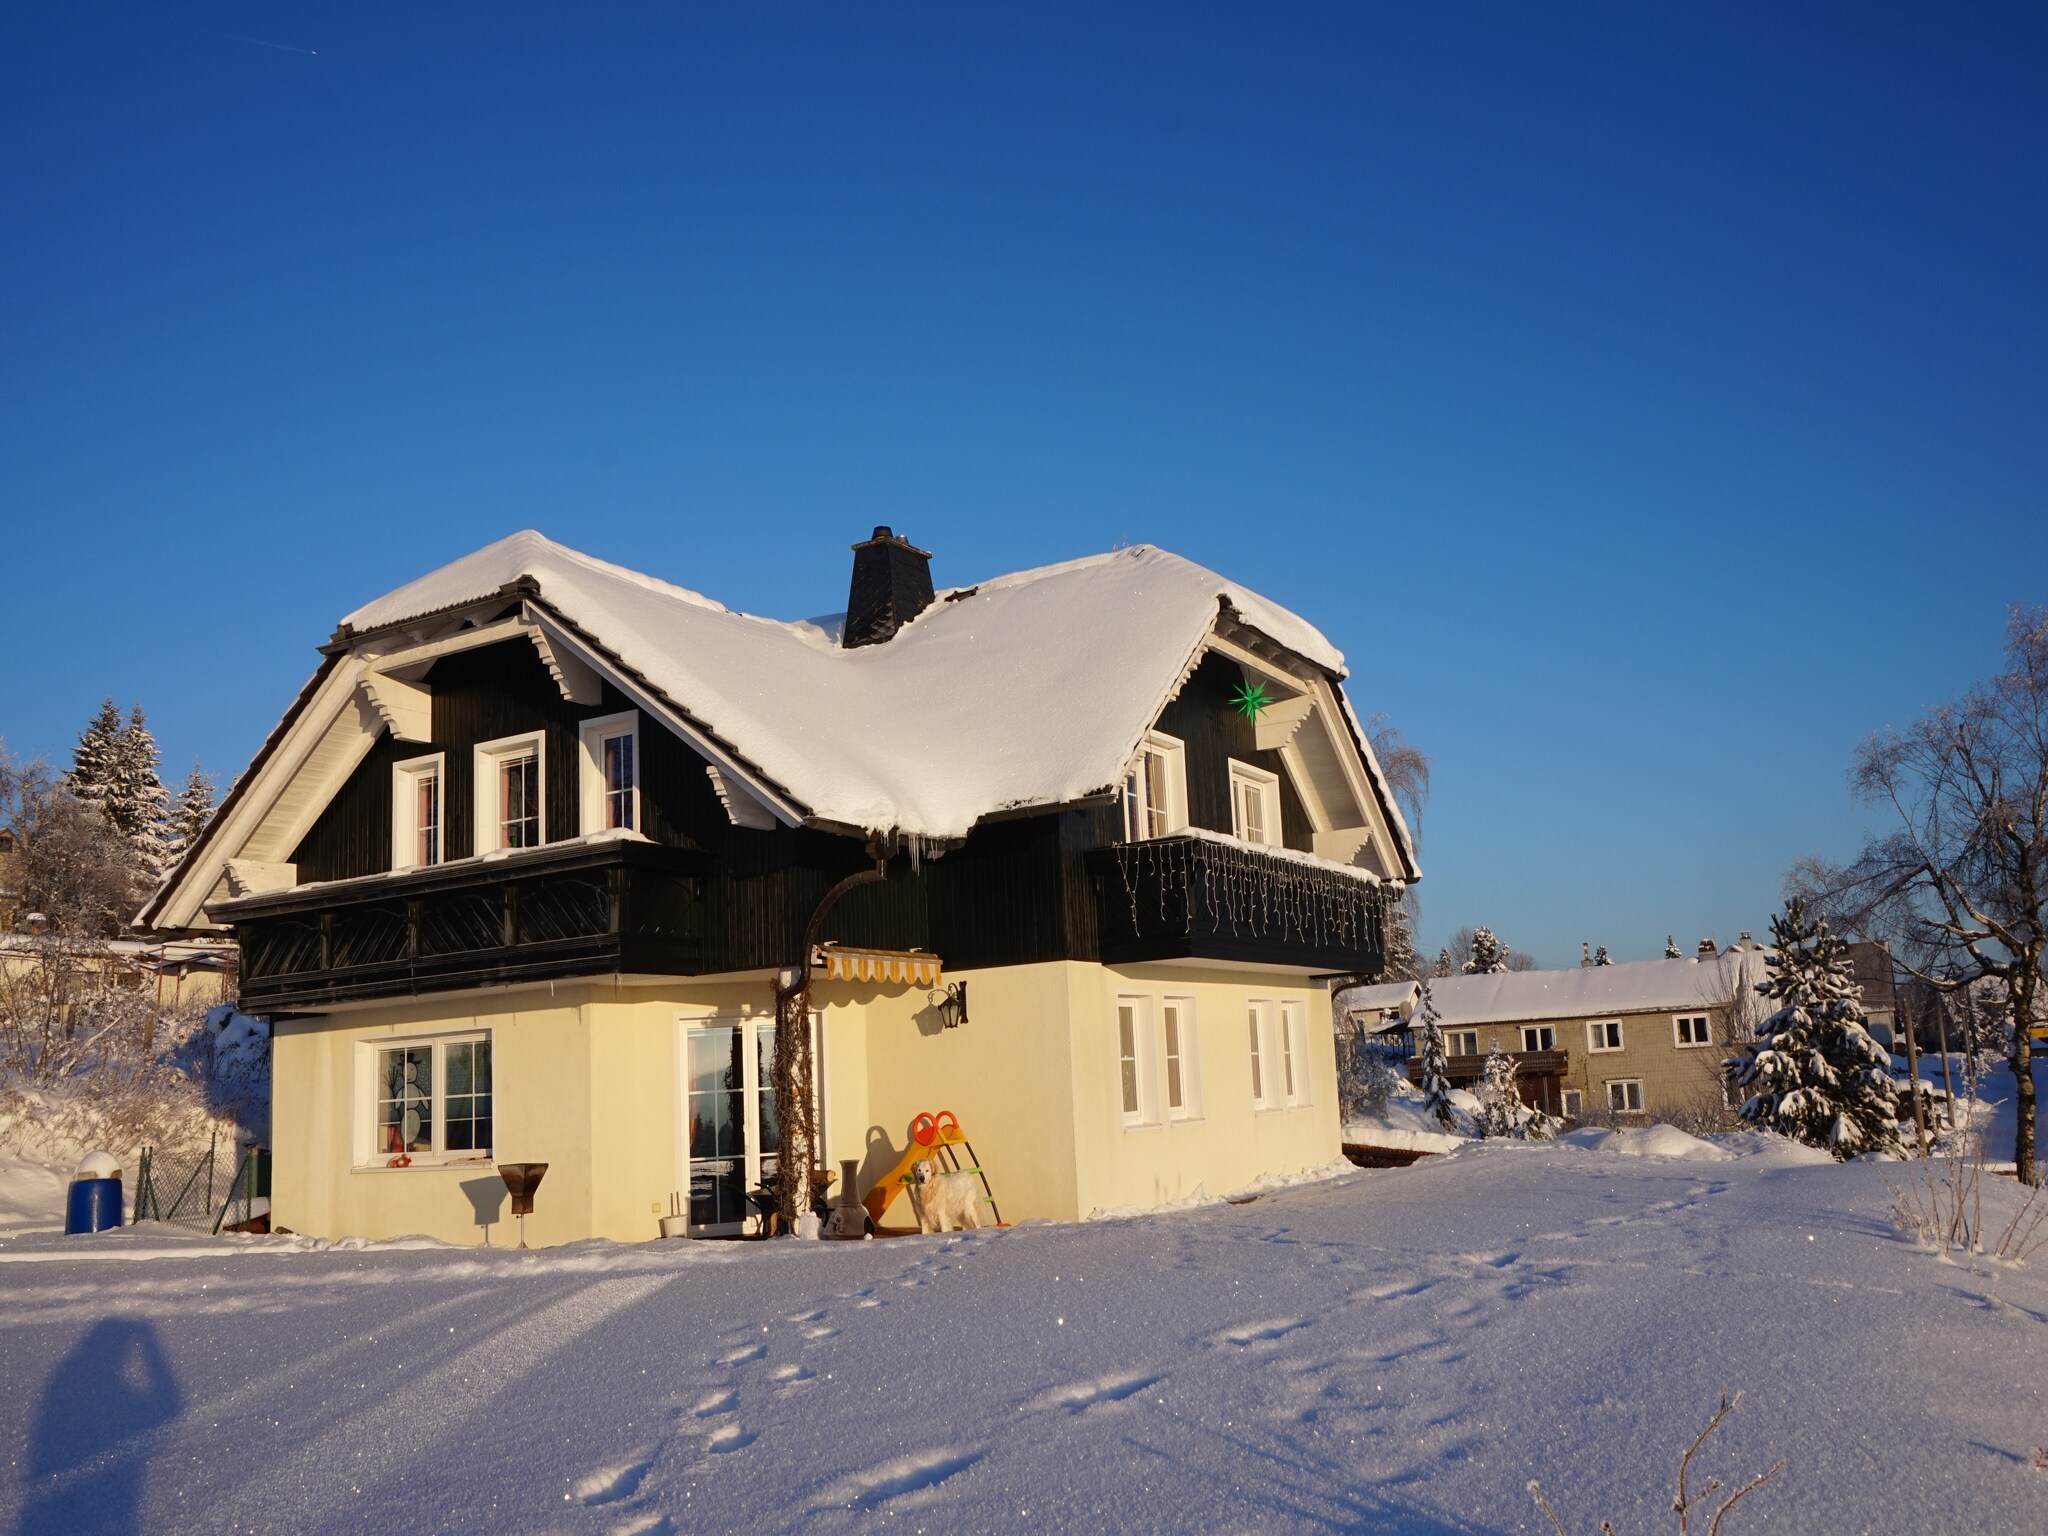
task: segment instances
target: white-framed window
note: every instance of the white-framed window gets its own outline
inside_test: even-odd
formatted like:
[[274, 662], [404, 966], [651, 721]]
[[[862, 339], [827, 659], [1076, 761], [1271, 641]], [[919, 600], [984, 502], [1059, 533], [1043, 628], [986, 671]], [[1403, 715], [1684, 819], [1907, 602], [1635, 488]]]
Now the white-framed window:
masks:
[[1675, 1043], [1678, 1048], [1696, 1048], [1712, 1045], [1712, 1039], [1710, 1018], [1705, 1015], [1688, 1015], [1674, 1017], [1674, 1031]]
[[1588, 1051], [1595, 1053], [1621, 1050], [1623, 1046], [1622, 1023], [1617, 1020], [1588, 1022], [1587, 1026]]
[[489, 1159], [494, 1149], [494, 1102], [491, 1036], [488, 1030], [435, 1037], [363, 1042], [358, 1045], [358, 1163], [371, 1168]]
[[1166, 836], [1187, 826], [1184, 744], [1159, 732], [1148, 732], [1126, 772], [1123, 789], [1124, 830], [1127, 841]]
[[1272, 1001], [1248, 1000], [1246, 1013], [1250, 1054], [1252, 1097], [1255, 1108], [1271, 1107], [1279, 1100], [1274, 1076], [1273, 1049], [1271, 1039], [1275, 1010]]
[[1581, 1090], [1574, 1088], [1564, 1088], [1561, 1093], [1562, 1114], [1567, 1118], [1576, 1119], [1583, 1113], [1583, 1096]]
[[475, 851], [479, 854], [540, 846], [545, 840], [545, 753], [543, 732], [533, 731], [480, 744], [474, 749], [475, 787]]
[[1120, 995], [1116, 1000], [1119, 1059], [1120, 1110], [1123, 1124], [1128, 1127], [1156, 1124], [1159, 1119], [1158, 1108], [1156, 1042], [1150, 997], [1139, 995]]
[[1282, 1002], [1280, 1012], [1280, 1043], [1284, 1097], [1288, 1105], [1296, 1107], [1308, 1104], [1309, 1068], [1305, 1013], [1299, 1001]]
[[584, 833], [640, 828], [640, 755], [638, 749], [638, 711], [634, 710], [583, 722], [579, 728], [581, 751], [581, 826]]
[[445, 858], [445, 755], [439, 753], [395, 763], [392, 772], [392, 868], [401, 869], [439, 865]]
[[1469, 1031], [1447, 1031], [1444, 1036], [1447, 1056], [1470, 1056], [1479, 1054], [1479, 1038], [1476, 1030]]
[[1525, 1052], [1549, 1052], [1557, 1049], [1554, 1026], [1526, 1025], [1521, 1028], [1521, 1050]]
[[1166, 997], [1161, 1003], [1160, 1010], [1165, 1086], [1165, 1104], [1168, 1117], [1177, 1120], [1195, 1119], [1201, 1116], [1201, 1094], [1198, 1037], [1195, 1003], [1191, 998]]
[[1233, 834], [1244, 841], [1261, 844], [1278, 844], [1282, 842], [1278, 775], [1232, 759], [1229, 764]]
[[1643, 1111], [1643, 1085], [1641, 1079], [1613, 1079], [1605, 1082], [1608, 1107], [1610, 1111], [1626, 1113]]

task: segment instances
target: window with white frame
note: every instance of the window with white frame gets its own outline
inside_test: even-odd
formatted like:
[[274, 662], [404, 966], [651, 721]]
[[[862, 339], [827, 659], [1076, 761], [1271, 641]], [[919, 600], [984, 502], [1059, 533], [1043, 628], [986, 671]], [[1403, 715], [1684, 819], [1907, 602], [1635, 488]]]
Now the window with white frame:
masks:
[[1581, 1090], [1574, 1088], [1566, 1088], [1561, 1091], [1561, 1105], [1563, 1114], [1566, 1118], [1577, 1119], [1583, 1112], [1583, 1096]]
[[1168, 997], [1162, 1001], [1160, 1010], [1167, 1113], [1171, 1119], [1195, 1119], [1201, 1115], [1199, 1054], [1194, 1003], [1192, 999]]
[[445, 855], [445, 755], [435, 754], [394, 764], [392, 784], [392, 868], [399, 869], [432, 866], [444, 861]]
[[1622, 1025], [1619, 1020], [1589, 1022], [1587, 1026], [1588, 1050], [1595, 1053], [1621, 1050], [1623, 1045]]
[[1710, 1018], [1704, 1015], [1677, 1016], [1674, 1021], [1675, 1044], [1680, 1048], [1694, 1048], [1712, 1045]]
[[1285, 1100], [1291, 1106], [1302, 1106], [1309, 1102], [1309, 1069], [1305, 1011], [1299, 1002], [1287, 1001], [1280, 1006], [1280, 1045]]
[[1187, 826], [1184, 745], [1177, 739], [1149, 731], [1126, 772], [1123, 789], [1124, 827], [1126, 840], [1135, 841], [1168, 835]]
[[359, 1100], [365, 1113], [363, 1162], [371, 1166], [404, 1166], [417, 1161], [453, 1161], [488, 1158], [493, 1150], [493, 1095], [490, 1035], [483, 1033], [361, 1045], [366, 1091]]
[[1250, 1055], [1252, 1095], [1254, 1107], [1268, 1107], [1277, 1101], [1273, 1073], [1271, 1036], [1275, 1005], [1268, 1001], [1250, 1000], [1247, 1005], [1247, 1018]]
[[1274, 773], [1232, 759], [1229, 765], [1233, 834], [1244, 841], [1261, 844], [1278, 844], [1282, 842], [1278, 781]]
[[475, 842], [477, 854], [534, 847], [544, 843], [545, 759], [543, 734], [537, 731], [479, 744], [475, 749]]
[[1117, 997], [1116, 1009], [1118, 1036], [1121, 1117], [1126, 1127], [1154, 1124], [1159, 1120], [1158, 1106], [1156, 1050], [1150, 997], [1127, 995]]
[[1626, 1113], [1639, 1112], [1643, 1109], [1643, 1085], [1640, 1079], [1607, 1080], [1605, 1084], [1609, 1111]]
[[1524, 1025], [1521, 1031], [1522, 1042], [1521, 1049], [1525, 1052], [1548, 1052], [1556, 1050], [1554, 1026], [1546, 1026]]
[[640, 826], [639, 792], [638, 711], [627, 712], [586, 721], [579, 728], [581, 748], [581, 827], [585, 833], [620, 829], [637, 830]]
[[1478, 1033], [1474, 1031], [1445, 1031], [1446, 1052], [1447, 1056], [1470, 1056], [1479, 1054]]

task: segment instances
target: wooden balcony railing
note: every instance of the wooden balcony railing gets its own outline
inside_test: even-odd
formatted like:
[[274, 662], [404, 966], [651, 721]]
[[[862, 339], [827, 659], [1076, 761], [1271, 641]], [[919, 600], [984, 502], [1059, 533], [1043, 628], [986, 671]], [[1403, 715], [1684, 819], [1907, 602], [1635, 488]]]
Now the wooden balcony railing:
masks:
[[622, 971], [686, 973], [699, 967], [707, 857], [639, 841], [557, 844], [507, 856], [256, 895], [215, 904], [212, 915], [235, 926], [241, 949], [240, 1004], [249, 1011], [289, 1011], [345, 1001], [451, 988]]
[[1101, 960], [1111, 964], [1190, 958], [1297, 967], [1328, 973], [1372, 973], [1382, 965], [1384, 909], [1382, 888], [1337, 866], [1195, 836], [1174, 836], [1109, 846], [1085, 855], [1097, 898]]

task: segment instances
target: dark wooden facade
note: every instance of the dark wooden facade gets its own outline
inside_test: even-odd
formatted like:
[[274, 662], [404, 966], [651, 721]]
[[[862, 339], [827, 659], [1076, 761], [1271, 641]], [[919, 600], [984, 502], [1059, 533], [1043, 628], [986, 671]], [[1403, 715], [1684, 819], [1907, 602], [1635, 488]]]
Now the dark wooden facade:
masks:
[[[553, 977], [623, 973], [702, 975], [791, 965], [813, 910], [835, 881], [871, 863], [860, 841], [805, 828], [749, 829], [732, 824], [694, 749], [643, 714], [640, 725], [640, 829], [650, 842], [578, 840], [580, 722], [632, 707], [608, 685], [597, 705], [567, 703], [531, 646], [522, 640], [443, 657], [430, 672], [432, 746], [381, 737], [295, 850], [302, 887], [223, 905], [244, 947], [243, 1004], [275, 1012], [317, 1009], [339, 1001]], [[1348, 973], [1375, 972], [1382, 956], [1377, 895], [1365, 883], [1295, 861], [1185, 836], [1121, 847], [1121, 809], [1107, 796], [1093, 804], [982, 824], [957, 848], [916, 868], [899, 853], [887, 880], [855, 889], [828, 916], [822, 937], [854, 945], [934, 951], [953, 970], [1069, 959], [1125, 963], [1190, 957]], [[392, 764], [444, 753], [445, 856], [463, 861], [474, 851], [472, 750], [478, 743], [537, 729], [546, 736], [545, 846], [481, 862], [455, 862], [391, 876]], [[1158, 728], [1184, 741], [1190, 822], [1229, 831], [1228, 761], [1234, 757], [1281, 774], [1283, 835], [1289, 847], [1308, 847], [1310, 823], [1275, 754], [1258, 752], [1252, 726], [1230, 704], [1238, 670], [1212, 655], [1162, 713]]]

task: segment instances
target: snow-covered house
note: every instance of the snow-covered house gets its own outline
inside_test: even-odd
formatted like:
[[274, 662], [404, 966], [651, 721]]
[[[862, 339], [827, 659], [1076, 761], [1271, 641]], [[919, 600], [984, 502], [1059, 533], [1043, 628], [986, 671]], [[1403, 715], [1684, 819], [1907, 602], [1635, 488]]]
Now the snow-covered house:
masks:
[[[926, 553], [881, 527], [855, 548], [849, 612], [837, 622], [788, 623], [736, 613], [696, 593], [521, 532], [395, 590], [346, 617], [305, 689], [143, 916], [164, 929], [232, 928], [241, 945], [241, 1007], [274, 1019], [274, 1200], [278, 1223], [311, 1234], [477, 1236], [495, 1158], [549, 1162], [531, 1238], [648, 1237], [679, 1193], [695, 1233], [739, 1232], [778, 1150], [770, 1084], [778, 992], [809, 961], [825, 1159], [859, 1158], [864, 1188], [894, 1165], [918, 1112], [954, 1111], [1011, 1220], [1162, 1201], [1331, 1161], [1340, 1143], [1325, 978], [1379, 967], [1383, 891], [1418, 877], [1410, 842], [1342, 688], [1344, 660], [1312, 625], [1232, 581], [1145, 546], [934, 592]], [[886, 871], [825, 904], [845, 876]]]
[[[1574, 1117], [1590, 1109], [1655, 1116], [1684, 1110], [1721, 1096], [1719, 1069], [1735, 1038], [1753, 1027], [1767, 1010], [1753, 988], [1765, 978], [1764, 950], [1753, 946], [1693, 957], [1547, 970], [1507, 971], [1437, 978], [1429, 990], [1445, 1036], [1452, 1086], [1468, 1087], [1481, 1078], [1486, 1054], [1497, 1046], [1517, 1060], [1524, 1099], [1553, 1113]], [[1338, 1015], [1346, 1029], [1411, 1036], [1421, 992], [1414, 981], [1349, 988], [1338, 997]]]

